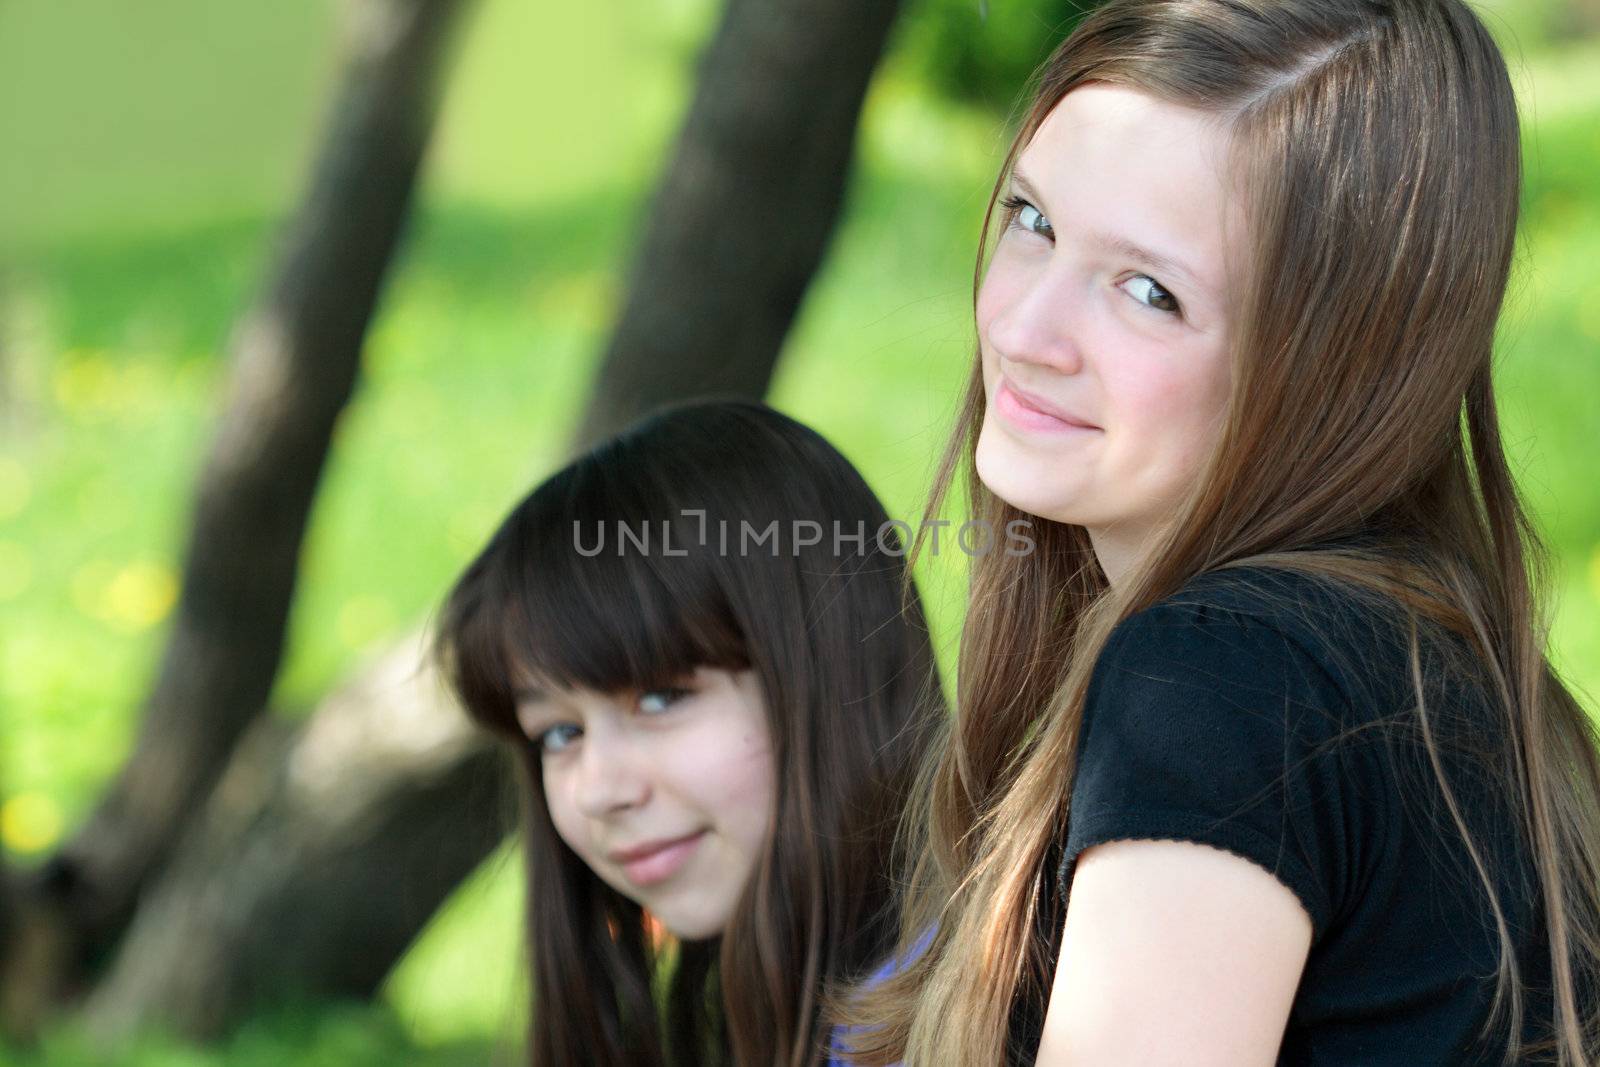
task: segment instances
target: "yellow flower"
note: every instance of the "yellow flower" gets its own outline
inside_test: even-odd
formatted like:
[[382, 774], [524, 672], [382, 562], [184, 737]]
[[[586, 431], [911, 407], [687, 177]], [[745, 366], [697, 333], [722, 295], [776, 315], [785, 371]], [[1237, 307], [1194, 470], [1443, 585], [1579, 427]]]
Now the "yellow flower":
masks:
[[117, 384], [115, 367], [103, 354], [89, 350], [73, 350], [63, 354], [55, 370], [53, 381], [55, 399], [60, 408], [72, 414], [81, 414], [104, 409], [112, 403], [115, 397]]
[[9, 798], [0, 808], [0, 840], [9, 849], [18, 853], [37, 853], [49, 848], [59, 839], [62, 828], [62, 818], [58, 805], [48, 796], [39, 792], [24, 792]]
[[164, 619], [175, 604], [178, 593], [178, 581], [172, 570], [163, 564], [146, 562], [133, 562], [120, 569], [104, 589], [102, 617], [120, 628], [135, 632], [145, 630]]
[[82, 613], [128, 632], [138, 632], [149, 628], [165, 618], [177, 600], [178, 582], [172, 570], [164, 564], [138, 561], [118, 567], [103, 560], [94, 560], [80, 567], [72, 576], [70, 586], [72, 600]]

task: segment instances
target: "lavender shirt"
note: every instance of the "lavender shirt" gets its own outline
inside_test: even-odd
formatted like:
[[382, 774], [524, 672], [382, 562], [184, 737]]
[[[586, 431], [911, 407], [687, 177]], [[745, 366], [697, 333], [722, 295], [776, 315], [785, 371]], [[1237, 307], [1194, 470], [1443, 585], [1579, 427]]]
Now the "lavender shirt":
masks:
[[[891, 957], [865, 981], [865, 988], [876, 986], [923, 953], [931, 941], [934, 931], [931, 929], [925, 932], [905, 957]], [[843, 1040], [849, 1033], [858, 1031], [862, 1028], [835, 1026], [830, 1041], [830, 1052], [835, 1053], [842, 1053], [844, 1047]], [[830, 1055], [826, 1067], [853, 1067], [851, 1062], [836, 1055]]]

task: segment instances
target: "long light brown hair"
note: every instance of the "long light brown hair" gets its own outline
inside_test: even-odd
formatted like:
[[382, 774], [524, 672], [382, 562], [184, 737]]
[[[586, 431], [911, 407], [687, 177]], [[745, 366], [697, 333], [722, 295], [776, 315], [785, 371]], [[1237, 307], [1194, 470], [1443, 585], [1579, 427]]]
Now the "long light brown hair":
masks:
[[[503, 739], [519, 775], [528, 888], [526, 920], [532, 991], [528, 1060], [535, 1067], [804, 1067], [821, 1061], [828, 1041], [820, 1007], [826, 987], [858, 977], [892, 947], [898, 929], [890, 855], [917, 768], [946, 713], [921, 604], [902, 605], [904, 559], [882, 507], [856, 469], [818, 433], [761, 404], [720, 400], [660, 411], [552, 475], [515, 508], [447, 596], [436, 646], [447, 677], [473, 720]], [[517, 724], [515, 692], [521, 678], [609, 693], [665, 687], [697, 666], [752, 670], [761, 684], [773, 748], [776, 799], [772, 836], [722, 936], [706, 941], [656, 943], [640, 905], [607, 886], [559, 837], [544, 795], [539, 748]], [[617, 522], [646, 537], [670, 527], [651, 552], [600, 539]]]
[[[840, 1016], [867, 1028], [852, 1040], [863, 1064], [1000, 1063], [1014, 998], [1048, 996], [1048, 962], [1035, 934], [1046, 857], [1066, 826], [1075, 751], [1089, 675], [1112, 627], [1207, 571], [1247, 563], [1299, 569], [1381, 599], [1410, 636], [1416, 734], [1426, 743], [1427, 764], [1492, 909], [1500, 956], [1491, 1021], [1509, 1020], [1509, 1054], [1555, 1053], [1561, 1065], [1589, 1064], [1600, 1030], [1600, 1006], [1581, 1000], [1600, 960], [1600, 760], [1595, 727], [1544, 658], [1543, 553], [1511, 477], [1500, 436], [1491, 373], [1494, 334], [1514, 257], [1521, 181], [1518, 115], [1503, 58], [1484, 26], [1460, 0], [1113, 0], [1091, 13], [1041, 68], [1036, 91], [992, 193], [980, 244], [979, 279], [995, 204], [1018, 154], [1067, 91], [1097, 80], [1219, 115], [1229, 126], [1249, 224], [1250, 269], [1236, 283], [1231, 395], [1217, 442], [1193, 488], [1126, 581], [1110, 588], [1082, 527], [1034, 520], [1035, 553], [975, 559], [959, 666], [958, 713], [905, 824], [912, 851], [901, 952], [916, 959], [890, 979], [842, 1002]], [[1546, 1041], [1521, 1044], [1525, 992], [1487, 846], [1475, 840], [1436, 744], [1438, 710], [1428, 708], [1418, 667], [1429, 633], [1464, 644], [1508, 737], [1492, 768], [1533, 858], [1552, 965], [1556, 1028]], [[980, 485], [973, 460], [986, 403], [975, 361], [960, 418], [936, 479], [930, 512], [939, 512], [959, 474], [967, 480], [970, 511], [997, 526], [1024, 516]]]

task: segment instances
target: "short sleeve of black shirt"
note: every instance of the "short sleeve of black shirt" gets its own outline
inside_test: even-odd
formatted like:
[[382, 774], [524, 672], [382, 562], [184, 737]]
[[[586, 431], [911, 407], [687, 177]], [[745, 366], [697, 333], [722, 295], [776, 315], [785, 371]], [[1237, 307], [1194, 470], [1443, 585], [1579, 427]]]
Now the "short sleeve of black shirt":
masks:
[[[1294, 893], [1311, 919], [1313, 943], [1287, 1028], [1279, 1063], [1354, 1064], [1494, 1063], [1494, 1046], [1475, 1044], [1475, 1030], [1486, 1021], [1498, 949], [1488, 905], [1450, 819], [1429, 797], [1434, 788], [1416, 738], [1404, 648], [1361, 603], [1311, 578], [1261, 570], [1216, 572], [1117, 626], [1097, 662], [1086, 701], [1057, 892], [1069, 892], [1075, 861], [1085, 848], [1117, 839], [1167, 839], [1194, 842], [1229, 851], [1262, 867]], [[1512, 823], [1488, 778], [1461, 760], [1452, 763], [1464, 811], [1495, 865], [1527, 981], [1548, 981], [1548, 963], [1540, 967], [1537, 924]], [[1482, 707], [1472, 691], [1444, 688], [1428, 698], [1448, 751], [1493, 752]], [[1526, 1034], [1537, 1034], [1542, 1002], [1534, 995]], [[1463, 744], [1451, 746], [1449, 724], [1455, 724]]]
[[1087, 846], [1124, 838], [1168, 838], [1202, 843], [1231, 851], [1264, 867], [1297, 895], [1319, 934], [1342, 906], [1356, 858], [1352, 845], [1373, 834], [1374, 827], [1360, 825], [1367, 806], [1342, 802], [1345, 789], [1375, 791], [1374, 770], [1354, 755], [1353, 746], [1331, 746], [1346, 718], [1343, 694], [1314, 658], [1288, 634], [1262, 617], [1202, 604], [1164, 602], [1120, 625], [1102, 654], [1085, 709], [1065, 855], [1068, 868]]

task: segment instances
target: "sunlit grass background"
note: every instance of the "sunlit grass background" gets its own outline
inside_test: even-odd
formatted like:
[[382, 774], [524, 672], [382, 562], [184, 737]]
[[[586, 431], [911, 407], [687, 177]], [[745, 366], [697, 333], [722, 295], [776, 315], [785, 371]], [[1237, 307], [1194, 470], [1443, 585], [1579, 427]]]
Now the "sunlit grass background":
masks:
[[[0, 846], [20, 865], [46, 852], [84, 816], [126, 752], [175, 592], [191, 488], [217, 409], [228, 327], [251, 298], [281, 221], [294, 202], [336, 71], [336, 9], [324, 0], [222, 6], [201, 0], [147, 0], [136, 6], [22, 0], [0, 7], [0, 457]], [[692, 57], [715, 11], [707, 0], [586, 5], [487, 0], [469, 27], [410, 240], [370, 340], [359, 396], [343, 420], [312, 525], [276, 709], [296, 717], [367, 653], [423, 616], [508, 507], [559, 460], [581, 405], [657, 169], [686, 99]], [[893, 57], [871, 93], [848, 217], [798, 322], [770, 401], [824, 431], [862, 468], [895, 515], [915, 517], [971, 352], [970, 283], [977, 223], [1004, 138], [1003, 117], [943, 102]], [[1519, 41], [1511, 56], [1524, 97], [1528, 182], [1525, 243], [1502, 335], [1501, 393], [1524, 486], [1557, 554], [1553, 652], [1569, 680], [1600, 695], [1600, 489], [1594, 476], [1600, 366], [1600, 46]], [[391, 978], [377, 1007], [308, 1004], [256, 1022], [220, 1050], [190, 1050], [155, 1035], [114, 1064], [476, 1064], [509, 1054], [522, 1028], [518, 868], [504, 849], [455, 894]], [[959, 623], [960, 575], [938, 567], [925, 582], [947, 663]], [[65, 1030], [29, 1055], [0, 1048], [0, 1064], [79, 1064], [91, 1055]]]

